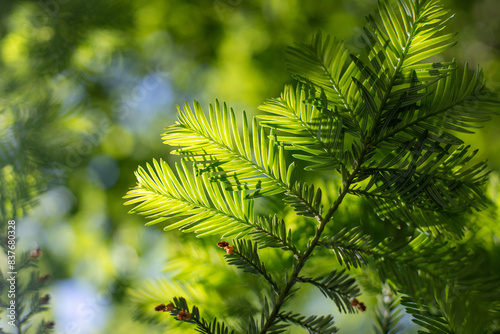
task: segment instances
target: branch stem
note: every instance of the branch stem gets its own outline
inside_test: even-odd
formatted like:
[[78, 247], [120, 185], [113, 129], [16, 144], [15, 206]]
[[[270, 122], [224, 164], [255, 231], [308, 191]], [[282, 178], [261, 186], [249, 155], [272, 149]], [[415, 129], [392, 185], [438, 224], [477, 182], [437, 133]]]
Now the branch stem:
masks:
[[288, 296], [292, 288], [298, 280], [298, 277], [302, 269], [310, 257], [315, 248], [318, 244], [324, 230], [327, 224], [331, 219], [341, 204], [357, 174], [360, 170], [367, 152], [367, 148], [365, 147], [357, 161], [356, 166], [346, 181], [345, 186], [324, 217], [317, 217], [319, 224], [314, 237], [309, 244], [307, 249], [303, 254], [298, 257], [297, 262], [294, 266], [292, 274], [286, 286], [279, 295], [271, 313], [263, 327], [259, 333], [262, 334], [266, 333], [276, 320], [279, 314], [280, 310]]

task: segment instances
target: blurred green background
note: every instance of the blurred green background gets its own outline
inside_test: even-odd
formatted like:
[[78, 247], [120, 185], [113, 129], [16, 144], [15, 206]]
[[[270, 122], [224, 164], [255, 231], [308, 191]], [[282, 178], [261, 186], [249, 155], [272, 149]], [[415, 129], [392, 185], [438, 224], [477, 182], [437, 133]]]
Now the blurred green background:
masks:
[[[176, 120], [176, 105], [196, 99], [204, 106], [218, 98], [236, 109], [253, 114], [265, 99], [278, 96], [284, 84], [293, 82], [284, 65], [284, 47], [299, 42], [307, 42], [313, 33], [319, 30], [346, 40], [353, 54], [362, 51], [360, 34], [366, 14], [376, 12], [377, 0], [300, 1], [296, 0], [151, 0], [146, 2], [129, 0], [41, 0], [37, 1], [0, 1], [0, 204], [2, 222], [16, 217], [18, 224], [19, 247], [30, 249], [38, 246], [43, 250], [41, 269], [52, 276], [51, 295], [52, 315], [59, 333], [190, 333], [194, 328], [167, 328], [167, 314], [154, 313], [153, 306], [176, 295], [183, 295], [198, 303], [210, 315], [221, 316], [249, 312], [238, 306], [244, 298], [253, 300], [257, 309], [260, 301], [252, 292], [263, 288], [258, 283], [224, 264], [223, 253], [212, 247], [214, 240], [201, 240], [175, 232], [166, 233], [156, 226], [144, 227], [145, 218], [127, 214], [122, 197], [135, 183], [134, 170], [154, 158], [173, 160], [168, 154], [170, 148], [161, 143], [160, 136], [164, 128]], [[496, 0], [444, 0], [444, 4], [456, 14], [448, 30], [458, 32], [459, 44], [445, 55], [484, 69], [489, 88], [500, 93], [500, 22], [496, 16], [500, 11], [500, 2]], [[497, 200], [500, 165], [500, 120], [498, 116], [473, 135], [465, 137], [493, 169], [491, 197]], [[334, 312], [342, 333], [364, 332], [373, 322], [373, 312], [340, 317], [328, 301], [304, 293], [297, 298], [298, 308], [309, 314]], [[348, 219], [361, 219], [353, 203]], [[371, 297], [367, 304], [375, 305], [377, 300]], [[498, 246], [498, 236], [491, 243]]]

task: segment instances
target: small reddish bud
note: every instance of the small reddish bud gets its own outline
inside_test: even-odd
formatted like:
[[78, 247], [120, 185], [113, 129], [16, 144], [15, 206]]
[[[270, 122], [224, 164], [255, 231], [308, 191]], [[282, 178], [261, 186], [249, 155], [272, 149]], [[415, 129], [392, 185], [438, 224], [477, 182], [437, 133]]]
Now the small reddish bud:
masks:
[[163, 303], [161, 304], [160, 304], [155, 307], [155, 311], [160, 312], [164, 312], [166, 308], [165, 304]]
[[50, 275], [46, 274], [47, 275], [40, 276], [38, 279], [39, 282], [42, 283], [43, 283], [49, 280], [50, 279]]
[[171, 303], [170, 303], [166, 305], [163, 303], [161, 304], [160, 304], [155, 307], [155, 311], [160, 312], [170, 312], [174, 309], [174, 305]]
[[229, 246], [229, 243], [225, 241], [221, 241], [217, 243], [217, 246], [220, 248], [224, 248]]
[[48, 329], [53, 329], [55, 325], [56, 324], [52, 321], [50, 322], [48, 322], [44, 324], [44, 327]]
[[48, 304], [48, 303], [50, 299], [50, 295], [48, 294], [45, 295], [45, 296], [39, 299], [39, 304], [42, 305]]
[[359, 302], [356, 298], [352, 298], [354, 299], [351, 299], [351, 305], [354, 307], [358, 306]]
[[183, 311], [180, 311], [177, 316], [178, 321], [179, 320], [183, 320], [186, 321], [190, 320], [192, 316], [191, 313]]
[[234, 246], [230, 245], [226, 247], [225, 248], [226, 252], [230, 255], [234, 253]]
[[366, 311], [366, 307], [364, 303], [359, 303], [358, 305], [358, 309], [362, 312]]
[[42, 256], [42, 251], [38, 248], [34, 249], [31, 253], [31, 258], [38, 258]]

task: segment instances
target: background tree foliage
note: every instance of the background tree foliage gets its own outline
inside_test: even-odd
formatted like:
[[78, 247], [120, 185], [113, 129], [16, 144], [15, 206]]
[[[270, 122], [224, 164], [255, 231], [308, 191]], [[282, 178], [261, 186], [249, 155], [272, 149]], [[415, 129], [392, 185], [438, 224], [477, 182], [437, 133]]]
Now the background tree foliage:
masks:
[[[172, 322], [154, 312], [154, 305], [175, 295], [183, 295], [206, 312], [213, 309], [213, 303], [229, 306], [221, 311], [228, 317], [248, 312], [241, 300], [253, 300], [251, 306], [256, 310], [264, 303], [254, 291], [262, 290], [261, 283], [226, 266], [220, 252], [213, 248], [213, 239], [192, 240], [181, 233], [166, 234], [143, 226], [143, 219], [125, 214], [121, 197], [135, 181], [131, 171], [151, 157], [166, 157], [165, 147], [158, 139], [165, 126], [175, 119], [175, 104], [196, 97], [204, 107], [215, 97], [223, 99], [236, 110], [247, 110], [249, 116], [256, 113], [255, 107], [271, 96], [279, 96], [283, 84], [293, 82], [283, 63], [285, 46], [308, 41], [314, 31], [319, 29], [344, 39], [354, 54], [363, 51], [360, 27], [364, 25], [364, 16], [376, 10], [377, 1], [366, 0], [311, 3], [295, 1], [151, 1], [146, 4], [133, 1], [2, 1], [1, 48], [1, 166], [1, 222], [16, 217], [19, 225], [20, 245], [29, 250], [37, 244], [45, 251], [39, 265], [56, 280], [52, 288], [54, 318], [64, 330], [75, 332], [144, 331], [146, 324], [130, 321], [129, 295], [145, 308], [136, 308], [137, 316], [151, 320], [148, 331], [164, 332]], [[459, 64], [469, 61], [472, 67], [479, 63], [485, 71], [487, 85], [498, 91], [498, 24], [491, 14], [499, 8], [496, 1], [443, 1], [457, 15], [450, 23], [449, 32], [458, 31], [460, 43], [452, 50]], [[467, 218], [476, 223], [474, 243], [484, 248], [482, 268], [498, 268], [498, 228], [494, 223], [493, 212], [487, 211]], [[481, 150], [477, 160], [488, 158], [490, 168], [499, 171], [497, 119], [473, 136], [457, 135]], [[366, 220], [368, 205], [350, 199], [339, 213], [339, 227], [359, 224], [380, 237], [389, 232], [378, 230], [375, 217]], [[305, 291], [297, 296], [305, 314], [311, 312], [311, 304], [329, 314], [333, 308]], [[344, 322], [355, 322], [362, 328], [374, 322], [370, 310], [355, 318], [335, 319], [340, 328]], [[498, 202], [498, 177], [492, 174], [488, 195], [492, 201]], [[283, 264], [270, 253], [266, 255], [269, 271], [279, 271]], [[317, 276], [326, 268], [325, 260], [317, 259], [311, 266]], [[256, 203], [256, 212], [260, 214], [277, 203]], [[315, 226], [307, 226], [304, 231], [312, 234]], [[375, 306], [375, 296], [365, 302]], [[242, 285], [249, 296], [241, 296]], [[73, 311], [65, 314], [68, 304]], [[445, 53], [442, 59], [453, 59]]]

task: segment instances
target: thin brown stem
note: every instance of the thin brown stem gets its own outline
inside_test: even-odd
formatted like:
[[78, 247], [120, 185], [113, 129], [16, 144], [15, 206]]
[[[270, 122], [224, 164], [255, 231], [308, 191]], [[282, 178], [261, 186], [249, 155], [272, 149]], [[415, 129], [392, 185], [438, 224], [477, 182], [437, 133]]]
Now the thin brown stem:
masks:
[[360, 170], [367, 152], [366, 147], [362, 152], [353, 171], [349, 176], [339, 196], [331, 206], [325, 217], [317, 217], [319, 225], [314, 236], [305, 252], [297, 258], [297, 264], [294, 266], [292, 274], [287, 284], [280, 294], [266, 322], [260, 332], [260, 334], [265, 334], [275, 321], [280, 311], [280, 310], [288, 296], [288, 295], [292, 288], [298, 280], [297, 279], [302, 269], [310, 257], [315, 248], [318, 244], [326, 226], [341, 204], [344, 198], [349, 191], [350, 186], [354, 180], [356, 175]]

